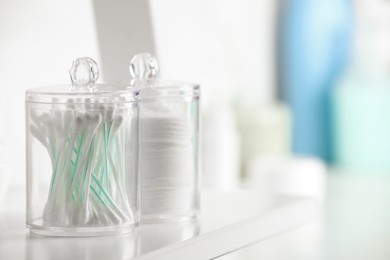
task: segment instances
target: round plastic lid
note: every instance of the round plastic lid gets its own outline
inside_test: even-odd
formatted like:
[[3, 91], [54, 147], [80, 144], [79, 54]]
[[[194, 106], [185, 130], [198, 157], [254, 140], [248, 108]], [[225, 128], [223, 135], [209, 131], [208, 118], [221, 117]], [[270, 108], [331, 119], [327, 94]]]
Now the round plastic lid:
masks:
[[124, 86], [117, 85], [97, 84], [96, 82], [99, 77], [99, 70], [97, 64], [93, 59], [86, 57], [82, 57], [74, 61], [69, 71], [72, 84], [68, 84], [36, 88], [30, 89], [26, 91], [26, 102], [65, 104], [72, 103], [110, 103], [133, 102], [137, 102], [139, 99], [139, 91], [136, 89], [130, 90]]
[[131, 79], [130, 87], [132, 89], [140, 91], [140, 99], [142, 100], [169, 97], [199, 97], [200, 93], [200, 86], [196, 84], [175, 81], [165, 80], [158, 77], [159, 67], [157, 60], [151, 55], [147, 53], [141, 53], [134, 56], [131, 61], [129, 67]]

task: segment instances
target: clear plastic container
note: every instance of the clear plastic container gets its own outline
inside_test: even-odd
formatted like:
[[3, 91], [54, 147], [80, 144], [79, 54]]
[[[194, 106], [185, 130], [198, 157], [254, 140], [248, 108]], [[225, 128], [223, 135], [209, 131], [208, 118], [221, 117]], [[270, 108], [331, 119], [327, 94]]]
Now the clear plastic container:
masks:
[[161, 80], [157, 77], [158, 71], [158, 65], [155, 59], [149, 54], [138, 54], [130, 62], [131, 88], [140, 89], [140, 159], [141, 181], [141, 222], [146, 223], [173, 222], [192, 219], [196, 218], [200, 211], [199, 159], [199, 105], [200, 89], [199, 85]]
[[97, 65], [91, 58], [78, 58], [69, 71], [73, 84], [31, 89], [26, 91], [27, 199], [27, 226], [35, 233], [59, 236], [88, 236], [124, 233], [132, 231], [139, 221], [139, 181], [138, 158], [139, 122], [138, 91], [127, 91], [125, 87], [103, 85], [95, 83], [99, 75]]

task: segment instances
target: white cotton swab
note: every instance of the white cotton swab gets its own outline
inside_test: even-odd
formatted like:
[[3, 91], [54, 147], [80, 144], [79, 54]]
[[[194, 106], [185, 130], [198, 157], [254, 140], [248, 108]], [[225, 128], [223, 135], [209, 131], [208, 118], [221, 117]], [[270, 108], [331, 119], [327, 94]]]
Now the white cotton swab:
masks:
[[[69, 99], [68, 110], [54, 110], [50, 112], [31, 112], [29, 131], [46, 149], [51, 159], [53, 172], [48, 200], [44, 209], [43, 220], [48, 226], [77, 226], [100, 225], [112, 225], [123, 224], [133, 221], [134, 217], [126, 194], [123, 188], [125, 183], [123, 160], [113, 159], [113, 153], [117, 159], [123, 156], [124, 150], [115, 148], [119, 146], [122, 134], [120, 129], [124, 129], [124, 113], [112, 105], [101, 105], [90, 103], [83, 106]], [[95, 108], [90, 112], [82, 112], [92, 108]], [[106, 161], [107, 165], [101, 162]], [[100, 176], [105, 176], [102, 180]], [[103, 147], [105, 151], [101, 152]]]

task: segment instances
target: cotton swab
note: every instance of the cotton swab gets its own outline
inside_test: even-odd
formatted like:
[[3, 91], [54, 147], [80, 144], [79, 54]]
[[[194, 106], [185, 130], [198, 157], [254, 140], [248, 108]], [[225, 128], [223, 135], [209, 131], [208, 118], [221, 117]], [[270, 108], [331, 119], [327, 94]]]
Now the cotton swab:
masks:
[[56, 226], [86, 226], [91, 224], [98, 225], [105, 225], [124, 224], [134, 219], [125, 190], [123, 161], [113, 159], [122, 157], [123, 150], [118, 149], [121, 132], [125, 118], [125, 113], [112, 105], [100, 106], [92, 112], [81, 112], [85, 109], [74, 111], [74, 102], [69, 99], [69, 110], [62, 111], [44, 112], [38, 115], [35, 111], [31, 113], [31, 123], [29, 127], [30, 132], [46, 149], [51, 159], [53, 172], [47, 203], [44, 210], [43, 219], [46, 224]]

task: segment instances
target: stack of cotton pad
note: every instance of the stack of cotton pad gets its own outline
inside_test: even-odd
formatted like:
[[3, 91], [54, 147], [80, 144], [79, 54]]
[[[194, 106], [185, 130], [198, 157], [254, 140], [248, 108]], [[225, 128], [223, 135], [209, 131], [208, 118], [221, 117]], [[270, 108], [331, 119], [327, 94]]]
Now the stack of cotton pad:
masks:
[[145, 113], [141, 118], [141, 139], [140, 143], [141, 159], [141, 202], [143, 215], [164, 215], [164, 216], [185, 214], [186, 210], [190, 210], [192, 206], [192, 199], [194, 178], [193, 169], [191, 130], [190, 122], [178, 116], [170, 116], [169, 113], [164, 114]]

